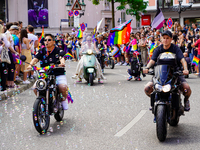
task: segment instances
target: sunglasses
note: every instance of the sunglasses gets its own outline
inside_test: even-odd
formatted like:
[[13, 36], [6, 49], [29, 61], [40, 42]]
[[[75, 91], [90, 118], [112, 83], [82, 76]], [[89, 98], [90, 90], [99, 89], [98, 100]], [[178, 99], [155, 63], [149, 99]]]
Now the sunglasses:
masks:
[[52, 41], [52, 39], [46, 39], [43, 41]]

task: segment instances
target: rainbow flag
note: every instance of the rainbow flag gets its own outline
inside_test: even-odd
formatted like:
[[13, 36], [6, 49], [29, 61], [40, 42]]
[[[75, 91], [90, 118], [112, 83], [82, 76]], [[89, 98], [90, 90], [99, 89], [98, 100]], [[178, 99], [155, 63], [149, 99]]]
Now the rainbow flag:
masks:
[[97, 25], [94, 29], [92, 38], [94, 39], [96, 37]]
[[68, 103], [71, 103], [69, 102], [73, 103], [73, 99], [69, 90], [69, 87], [68, 89], [68, 96], [67, 94]]
[[81, 38], [83, 37], [83, 33], [80, 27], [80, 26], [79, 24], [78, 30], [76, 36], [76, 37]]
[[124, 23], [118, 27], [116, 27], [110, 30], [110, 33], [108, 37], [107, 44], [109, 46], [115, 45], [118, 44], [124, 44], [129, 42], [130, 35], [131, 29], [131, 23], [132, 19], [130, 19], [130, 20]]
[[195, 56], [193, 58], [192, 65], [194, 65], [198, 66], [200, 59]]
[[65, 54], [64, 57], [64, 58], [69, 57], [75, 58], [69, 53], [69, 52]]
[[21, 60], [16, 58], [16, 60], [15, 58], [16, 63], [21, 65], [22, 61]]
[[[44, 38], [44, 26], [42, 26], [42, 31], [41, 35], [38, 40], [38, 41], [40, 44], [41, 39]], [[39, 48], [39, 44], [38, 45], [38, 50]]]

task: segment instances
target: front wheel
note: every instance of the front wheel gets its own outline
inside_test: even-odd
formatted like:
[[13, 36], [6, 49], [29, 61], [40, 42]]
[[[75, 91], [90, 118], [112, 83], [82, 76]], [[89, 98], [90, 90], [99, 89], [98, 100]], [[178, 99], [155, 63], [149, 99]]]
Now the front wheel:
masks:
[[33, 122], [36, 129], [40, 134], [42, 134], [46, 133], [50, 123], [50, 117], [48, 113], [47, 111], [46, 113], [46, 107], [45, 98], [37, 98], [33, 106]]
[[58, 107], [57, 105], [58, 109], [59, 110], [55, 113], [54, 117], [57, 121], [61, 121], [62, 120], [64, 116], [64, 112], [63, 107], [61, 101], [60, 94], [58, 94], [57, 99], [56, 99], [58, 103]]
[[157, 137], [159, 140], [160, 141], [165, 141], [167, 134], [167, 110], [165, 105], [159, 105], [157, 106], [156, 117], [156, 123]]
[[92, 85], [93, 85], [93, 74], [91, 72], [89, 75], [89, 84]]
[[112, 58], [110, 61], [109, 67], [112, 69], [114, 69], [115, 65], [114, 60]]

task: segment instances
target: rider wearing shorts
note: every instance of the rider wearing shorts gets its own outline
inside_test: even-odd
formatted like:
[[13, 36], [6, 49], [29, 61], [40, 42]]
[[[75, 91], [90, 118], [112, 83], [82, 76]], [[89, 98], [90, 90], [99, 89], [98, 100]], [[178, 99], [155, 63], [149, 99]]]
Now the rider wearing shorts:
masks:
[[[55, 39], [53, 35], [49, 34], [45, 34], [44, 40], [45, 44], [45, 47], [41, 49], [36, 53], [35, 58], [31, 61], [29, 66], [27, 67], [27, 71], [28, 70], [32, 69], [32, 65], [33, 67], [39, 60], [40, 62], [41, 67], [43, 67], [51, 65], [56, 64], [59, 59], [59, 53], [64, 50], [62, 50], [59, 48], [55, 46]], [[60, 93], [62, 93], [63, 96], [62, 101], [63, 109], [66, 110], [68, 109], [67, 96], [68, 92], [66, 91], [68, 90], [66, 77], [65, 74], [65, 69], [63, 68], [57, 68], [53, 70], [53, 72], [56, 77], [56, 82], [57, 82]], [[62, 58], [58, 67], [65, 67], [65, 60], [66, 59]], [[34, 90], [35, 96], [37, 93], [36, 86], [34, 83]]]

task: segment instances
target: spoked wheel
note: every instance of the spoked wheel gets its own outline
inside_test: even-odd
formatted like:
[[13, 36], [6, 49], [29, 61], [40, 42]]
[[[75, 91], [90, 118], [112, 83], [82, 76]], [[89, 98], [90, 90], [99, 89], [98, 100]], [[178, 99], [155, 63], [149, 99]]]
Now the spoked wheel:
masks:
[[93, 83], [93, 74], [91, 72], [89, 75], [89, 83], [92, 87]]
[[41, 134], [42, 134], [46, 133], [50, 123], [50, 117], [47, 111], [47, 114], [46, 111], [46, 106], [45, 106], [46, 104], [44, 98], [40, 98], [36, 99], [36, 100], [33, 106], [33, 119], [34, 125], [37, 131]]
[[166, 106], [164, 105], [158, 105], [157, 107], [156, 118], [156, 123], [157, 137], [159, 140], [159, 141], [163, 142], [161, 141], [165, 141], [167, 134], [167, 113]]
[[109, 67], [112, 69], [114, 69], [115, 64], [113, 59], [111, 59], [110, 62]]

